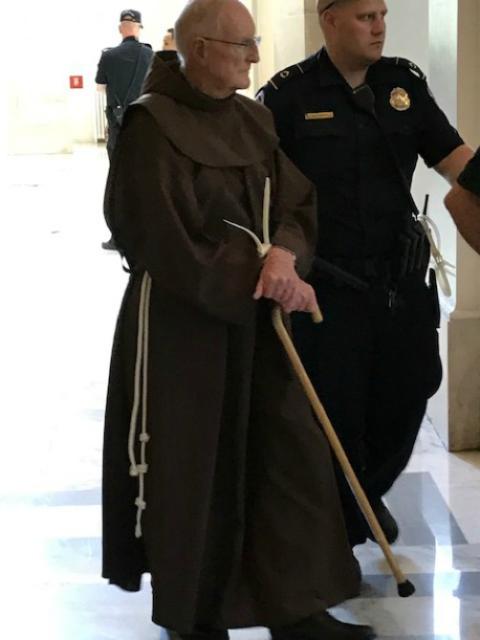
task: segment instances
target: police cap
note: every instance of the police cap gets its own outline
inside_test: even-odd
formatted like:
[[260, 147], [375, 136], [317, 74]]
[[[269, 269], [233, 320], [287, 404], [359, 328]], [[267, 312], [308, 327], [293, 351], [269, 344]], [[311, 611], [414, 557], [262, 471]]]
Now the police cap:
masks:
[[141, 14], [139, 11], [131, 9], [126, 9], [121, 12], [120, 17], [120, 22], [127, 21], [141, 24]]

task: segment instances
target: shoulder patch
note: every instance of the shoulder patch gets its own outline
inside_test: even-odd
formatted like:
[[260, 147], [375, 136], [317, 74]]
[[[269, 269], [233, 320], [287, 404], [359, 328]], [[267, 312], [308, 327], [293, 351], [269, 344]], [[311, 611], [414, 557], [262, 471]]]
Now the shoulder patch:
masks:
[[381, 60], [384, 64], [388, 64], [408, 69], [411, 72], [415, 75], [421, 80], [426, 81], [427, 77], [425, 73], [413, 62], [405, 58], [397, 57], [382, 57]]
[[278, 90], [286, 83], [294, 78], [305, 74], [314, 65], [317, 60], [317, 54], [315, 54], [300, 62], [286, 68], [279, 72], [269, 80], [267, 84], [271, 86], [276, 90]]

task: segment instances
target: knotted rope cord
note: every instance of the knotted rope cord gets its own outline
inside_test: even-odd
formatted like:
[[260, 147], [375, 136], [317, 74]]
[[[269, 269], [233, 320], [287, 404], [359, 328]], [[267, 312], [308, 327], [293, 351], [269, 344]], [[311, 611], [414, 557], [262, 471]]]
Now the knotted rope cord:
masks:
[[263, 229], [263, 243], [255, 233], [246, 227], [230, 221], [226, 219], [222, 220], [229, 225], [245, 232], [252, 238], [256, 245], [258, 254], [260, 258], [265, 258], [271, 248], [270, 237], [270, 209], [271, 187], [271, 181], [268, 176], [265, 181], [263, 204], [262, 229]]
[[[145, 485], [144, 478], [149, 469], [146, 463], [146, 446], [150, 439], [147, 429], [148, 372], [149, 319], [149, 312], [152, 281], [149, 273], [145, 272], [142, 279], [140, 294], [138, 314], [137, 345], [134, 378], [134, 396], [131, 415], [128, 445], [128, 451], [130, 463], [130, 476], [139, 478], [139, 492], [135, 502], [137, 509], [135, 536], [139, 539], [142, 535], [141, 521], [143, 512], [146, 508], [145, 495]], [[142, 402], [142, 421], [141, 432], [139, 436], [140, 448], [140, 464], [137, 464], [135, 456], [135, 438], [137, 430], [138, 414], [140, 406]]]

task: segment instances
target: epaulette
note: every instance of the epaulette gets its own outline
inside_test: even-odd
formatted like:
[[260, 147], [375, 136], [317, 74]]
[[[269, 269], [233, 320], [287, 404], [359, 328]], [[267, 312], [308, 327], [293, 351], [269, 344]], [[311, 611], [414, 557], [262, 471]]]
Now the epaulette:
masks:
[[297, 63], [286, 68], [279, 72], [269, 80], [267, 84], [271, 85], [275, 90], [279, 90], [282, 85], [296, 77], [303, 75], [318, 61], [318, 53], [315, 54], [298, 63]]
[[413, 62], [407, 59], [399, 57], [382, 57], [381, 60], [382, 63], [389, 64], [400, 67], [408, 69], [410, 71], [422, 80], [426, 81], [427, 77], [425, 73]]

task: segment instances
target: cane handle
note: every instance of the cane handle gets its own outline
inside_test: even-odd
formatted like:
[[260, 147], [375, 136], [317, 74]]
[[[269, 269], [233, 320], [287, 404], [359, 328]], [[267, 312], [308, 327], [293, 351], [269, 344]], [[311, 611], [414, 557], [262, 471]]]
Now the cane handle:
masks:
[[311, 313], [312, 319], [312, 320], [315, 324], [319, 324], [323, 322], [323, 316], [321, 311], [319, 307], [317, 305], [317, 308]]

